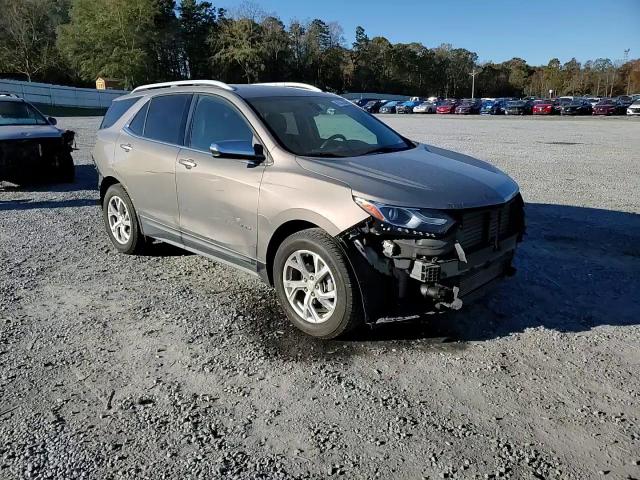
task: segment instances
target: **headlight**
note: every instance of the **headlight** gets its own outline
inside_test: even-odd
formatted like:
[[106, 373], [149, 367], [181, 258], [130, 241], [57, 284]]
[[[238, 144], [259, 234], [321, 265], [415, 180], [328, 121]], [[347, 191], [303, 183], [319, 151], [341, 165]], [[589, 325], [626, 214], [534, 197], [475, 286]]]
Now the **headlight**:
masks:
[[442, 212], [430, 210], [404, 207], [391, 206], [376, 202], [354, 197], [354, 201], [365, 211], [373, 217], [387, 225], [390, 229], [401, 233], [412, 234], [426, 234], [430, 236], [443, 235], [448, 231], [455, 222], [452, 218]]

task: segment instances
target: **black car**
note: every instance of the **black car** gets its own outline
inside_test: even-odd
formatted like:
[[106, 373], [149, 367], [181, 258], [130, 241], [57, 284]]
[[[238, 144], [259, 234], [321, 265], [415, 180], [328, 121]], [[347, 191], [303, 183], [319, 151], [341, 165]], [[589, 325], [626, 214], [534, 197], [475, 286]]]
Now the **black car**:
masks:
[[0, 93], [0, 180], [18, 184], [47, 181], [56, 182], [73, 182], [75, 169], [71, 153], [73, 149], [75, 132], [57, 128], [55, 118], [46, 117], [31, 104], [12, 94]]
[[533, 104], [533, 100], [519, 100], [508, 102], [505, 108], [505, 115], [528, 115], [532, 114]]
[[592, 115], [592, 106], [590, 102], [584, 99], [575, 99], [569, 103], [562, 106], [561, 111], [561, 115]]
[[367, 98], [362, 98], [360, 99], [352, 100], [353, 103], [358, 106], [362, 108], [363, 107], [369, 102], [373, 99]]
[[363, 106], [362, 107], [363, 109], [370, 113], [378, 113], [380, 109], [380, 107], [386, 103], [386, 100], [372, 100], [368, 102]]
[[458, 114], [479, 114], [482, 106], [482, 101], [479, 99], [463, 99], [460, 105], [456, 106], [455, 113]]

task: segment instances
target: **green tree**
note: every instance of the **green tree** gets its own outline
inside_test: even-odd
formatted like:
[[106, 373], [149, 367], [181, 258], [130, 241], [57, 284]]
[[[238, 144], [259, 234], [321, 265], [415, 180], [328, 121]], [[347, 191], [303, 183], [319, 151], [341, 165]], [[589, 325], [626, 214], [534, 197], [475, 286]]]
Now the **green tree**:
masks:
[[155, 59], [151, 53], [149, 33], [154, 31], [154, 21], [159, 10], [157, 0], [103, 0], [99, 2], [92, 0], [73, 0], [69, 23], [60, 27], [58, 37], [58, 47], [85, 80], [93, 80], [100, 75], [120, 79], [129, 88], [152, 78], [153, 66]]
[[261, 28], [259, 24], [247, 17], [234, 20], [227, 20], [222, 23], [219, 33], [211, 39], [211, 44], [216, 52], [213, 56], [213, 60], [220, 63], [224, 71], [230, 74], [234, 65], [239, 67], [246, 82], [251, 83], [257, 81], [264, 68], [261, 41]]
[[209, 56], [206, 47], [209, 38], [215, 35], [215, 31], [217, 24], [217, 12], [210, 2], [198, 2], [195, 0], [182, 0], [178, 9], [179, 15], [179, 25], [182, 44], [183, 48], [185, 76], [192, 79], [209, 77], [210, 69]]
[[65, 20], [68, 7], [64, 1], [58, 0], [0, 0], [0, 66], [0, 71], [12, 74], [18, 74], [30, 81], [37, 77], [42, 77], [49, 70], [55, 67], [60, 63], [56, 46], [56, 27]]

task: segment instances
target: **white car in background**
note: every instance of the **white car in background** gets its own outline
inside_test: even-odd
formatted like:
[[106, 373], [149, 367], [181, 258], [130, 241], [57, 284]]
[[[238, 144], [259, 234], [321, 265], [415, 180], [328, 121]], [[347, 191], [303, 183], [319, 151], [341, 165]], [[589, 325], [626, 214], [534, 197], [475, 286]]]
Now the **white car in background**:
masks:
[[436, 103], [431, 101], [426, 101], [414, 107], [413, 110], [414, 113], [436, 113]]
[[627, 107], [626, 114], [629, 115], [635, 115], [640, 116], [640, 99], [636, 100], [632, 103], [632, 104]]

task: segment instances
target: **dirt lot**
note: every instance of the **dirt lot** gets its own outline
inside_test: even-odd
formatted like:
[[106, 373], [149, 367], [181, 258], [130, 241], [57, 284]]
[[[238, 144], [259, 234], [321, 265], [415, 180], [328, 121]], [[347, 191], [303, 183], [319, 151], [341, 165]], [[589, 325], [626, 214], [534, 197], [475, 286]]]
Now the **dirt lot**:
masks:
[[431, 116], [382, 117], [406, 136], [488, 159], [518, 180], [527, 203], [528, 235], [517, 256], [518, 275], [482, 301], [457, 313], [423, 322], [385, 326], [342, 341], [320, 342], [304, 337], [285, 321], [272, 290], [252, 278], [202, 258], [157, 244], [144, 258], [119, 255], [109, 246], [96, 202], [95, 173], [89, 158], [98, 118], [62, 119], [60, 123], [79, 132], [78, 179], [74, 185], [37, 188], [0, 188], [0, 478], [325, 478], [332, 476], [347, 478], [640, 478], [640, 123], [639, 119], [446, 118]]

